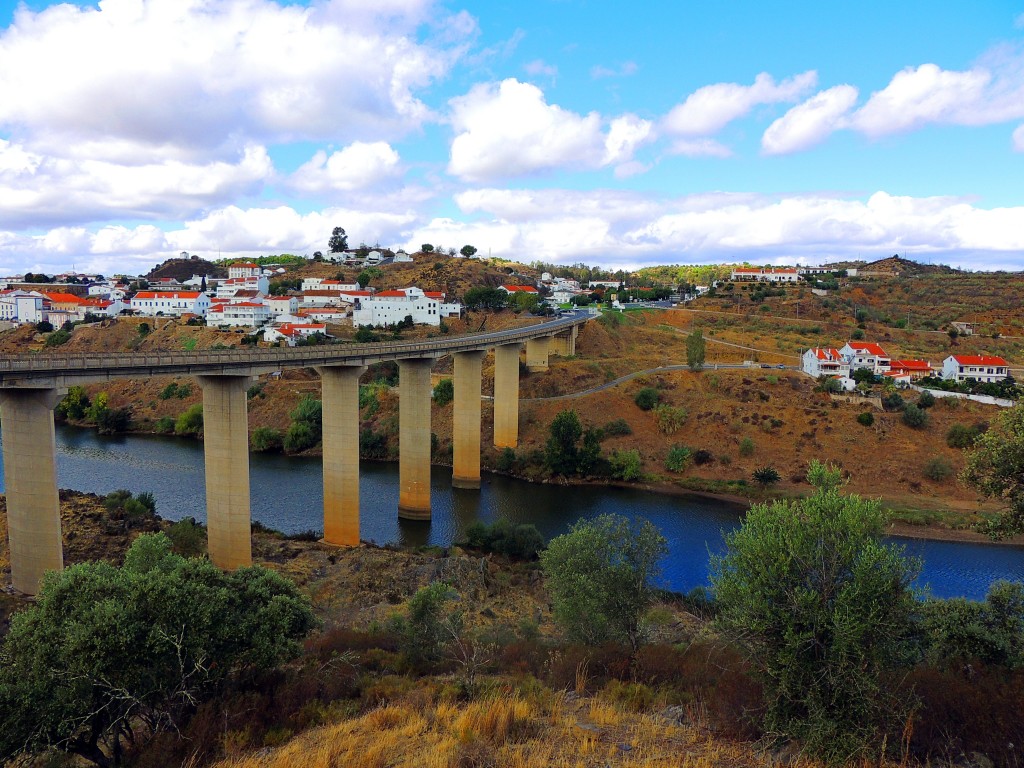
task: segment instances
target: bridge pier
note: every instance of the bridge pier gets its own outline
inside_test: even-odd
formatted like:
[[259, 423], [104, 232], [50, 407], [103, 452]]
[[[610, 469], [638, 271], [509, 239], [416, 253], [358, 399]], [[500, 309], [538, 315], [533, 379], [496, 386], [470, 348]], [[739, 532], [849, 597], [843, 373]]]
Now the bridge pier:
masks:
[[324, 486], [324, 542], [340, 546], [357, 546], [360, 541], [359, 434], [359, 377], [366, 370], [366, 366], [325, 366], [318, 369], [321, 377], [323, 418], [322, 443]]
[[547, 371], [549, 367], [549, 345], [550, 337], [537, 337], [528, 340], [526, 343], [526, 364], [528, 369], [531, 373]]
[[458, 488], [479, 489], [481, 480], [480, 467], [481, 432], [481, 377], [482, 363], [486, 350], [454, 353], [453, 451], [453, 471], [452, 486]]
[[398, 513], [400, 518], [416, 520], [429, 520], [431, 515], [430, 479], [431, 463], [431, 395], [430, 372], [433, 363], [433, 359], [416, 358], [399, 360], [399, 428], [400, 450], [399, 462], [400, 486]]
[[574, 326], [563, 333], [556, 334], [550, 338], [550, 350], [552, 354], [556, 354], [560, 356], [570, 356], [575, 355], [575, 344], [578, 333], [578, 327]]
[[9, 546], [13, 588], [30, 596], [38, 593], [45, 571], [63, 569], [62, 537], [56, 474], [56, 454], [53, 409], [62, 396], [57, 388], [0, 389], [0, 403]]
[[519, 362], [521, 342], [495, 346], [494, 397], [494, 443], [497, 448], [516, 448], [518, 443], [519, 387]]
[[251, 541], [249, 455], [247, 417], [247, 389], [252, 377], [248, 375], [201, 375], [197, 378], [203, 390], [203, 416], [208, 545], [209, 559], [219, 567], [230, 570], [252, 564]]

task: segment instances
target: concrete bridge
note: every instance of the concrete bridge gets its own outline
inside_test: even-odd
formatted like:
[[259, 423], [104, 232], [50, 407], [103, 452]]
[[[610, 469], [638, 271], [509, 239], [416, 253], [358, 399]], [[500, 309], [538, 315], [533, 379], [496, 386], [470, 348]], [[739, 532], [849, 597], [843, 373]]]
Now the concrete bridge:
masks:
[[203, 391], [205, 471], [209, 557], [220, 567], [231, 569], [251, 564], [251, 546], [247, 390], [254, 376], [287, 368], [315, 367], [321, 376], [323, 409], [324, 541], [348, 547], [359, 543], [359, 377], [370, 363], [398, 361], [400, 381], [399, 409], [400, 471], [399, 517], [430, 520], [431, 394], [430, 371], [436, 358], [454, 356], [453, 487], [480, 487], [481, 399], [481, 363], [489, 350], [494, 349], [494, 443], [497, 448], [517, 447], [518, 435], [520, 353], [525, 343], [527, 367], [532, 371], [547, 370], [549, 354], [574, 355], [578, 327], [589, 318], [580, 314], [520, 328], [411, 342], [153, 354], [43, 354], [0, 357], [0, 405], [12, 586], [23, 593], [36, 594], [44, 572], [63, 568], [53, 410], [69, 386], [125, 378], [195, 376]]

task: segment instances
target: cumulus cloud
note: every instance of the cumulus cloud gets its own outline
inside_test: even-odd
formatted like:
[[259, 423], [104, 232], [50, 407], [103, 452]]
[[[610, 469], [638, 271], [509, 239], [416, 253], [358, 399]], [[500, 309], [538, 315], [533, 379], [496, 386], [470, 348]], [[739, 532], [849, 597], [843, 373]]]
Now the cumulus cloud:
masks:
[[325, 151], [318, 151], [309, 161], [298, 168], [287, 181], [292, 189], [304, 194], [329, 194], [334, 192], [359, 190], [374, 186], [395, 176], [399, 171], [399, 155], [387, 142], [362, 143], [356, 142], [328, 156]]
[[604, 132], [602, 116], [595, 112], [582, 115], [547, 102], [542, 91], [537, 86], [507, 78], [499, 84], [476, 85], [468, 94], [451, 100], [451, 123], [456, 134], [451, 144], [448, 172], [464, 180], [478, 182], [503, 177], [525, 175], [559, 168], [590, 169], [629, 161], [635, 148], [651, 136], [650, 122], [628, 114], [612, 120], [608, 132]]
[[[461, 49], [417, 41], [417, 27], [438, 12], [431, 0], [391, 0], [381, 3], [329, 0], [307, 8], [265, 0], [101, 0], [97, 8], [62, 4], [34, 12], [22, 4], [9, 28], [0, 34], [0, 124], [56, 148], [70, 139], [138, 145], [151, 158], [153, 151], [206, 153], [240, 142], [268, 143], [293, 139], [347, 140], [399, 135], [419, 126], [431, 113], [415, 93], [446, 73]], [[466, 24], [454, 26], [466, 34]]]
[[669, 154], [691, 157], [714, 157], [721, 158], [732, 157], [733, 151], [716, 140], [705, 138], [698, 139], [678, 139], [671, 143], [668, 149]]
[[804, 150], [821, 142], [834, 131], [845, 124], [845, 117], [857, 100], [859, 90], [849, 85], [840, 85], [820, 92], [805, 102], [792, 108], [768, 127], [762, 138], [762, 148], [766, 154], [783, 154]]
[[663, 130], [674, 135], [689, 136], [711, 136], [734, 120], [748, 114], [756, 105], [791, 102], [796, 101], [817, 84], [817, 72], [808, 71], [777, 83], [769, 73], [758, 74], [753, 84], [748, 86], [735, 83], [717, 83], [700, 88], [688, 96], [684, 102], [674, 107], [662, 121]]

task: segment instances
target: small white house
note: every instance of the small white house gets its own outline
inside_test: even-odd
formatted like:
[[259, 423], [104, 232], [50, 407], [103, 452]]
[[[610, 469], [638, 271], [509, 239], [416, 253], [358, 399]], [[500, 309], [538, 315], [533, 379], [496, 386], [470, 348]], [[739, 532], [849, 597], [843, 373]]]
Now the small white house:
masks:
[[262, 268], [257, 264], [250, 262], [234, 262], [228, 266], [228, 279], [235, 279], [257, 278], [262, 276]]
[[461, 312], [461, 305], [444, 303], [445, 293], [437, 292], [425, 292], [416, 286], [403, 289], [379, 292], [369, 297], [361, 297], [357, 300], [352, 313], [352, 321], [354, 326], [366, 326], [389, 325], [404, 321], [406, 317], [411, 317], [414, 323], [438, 326], [442, 317], [456, 315]]
[[295, 346], [299, 339], [308, 337], [318, 333], [326, 335], [326, 325], [321, 323], [283, 323], [283, 324], [266, 327], [263, 331], [264, 340], [270, 343], [282, 341], [289, 346]]
[[176, 292], [165, 292], [139, 291], [130, 301], [130, 309], [137, 314], [152, 316], [162, 315], [169, 316], [180, 316], [184, 314], [193, 314], [205, 317], [210, 307], [211, 300], [206, 294], [199, 292], [182, 291]]
[[268, 307], [271, 317], [275, 319], [285, 315], [296, 315], [298, 310], [299, 302], [298, 297], [294, 296], [270, 296], [264, 300]]
[[248, 301], [219, 303], [209, 310], [206, 317], [207, 325], [213, 327], [225, 326], [232, 327], [259, 328], [270, 320], [270, 308], [262, 302]]
[[802, 371], [813, 377], [828, 376], [849, 377], [851, 372], [849, 362], [836, 348], [813, 348], [807, 350], [802, 357]]
[[35, 324], [45, 320], [45, 297], [40, 292], [18, 290], [0, 291], [0, 321], [4, 321], [25, 324], [29, 323]]
[[798, 269], [792, 268], [738, 268], [732, 270], [731, 277], [732, 281], [749, 281], [783, 283], [796, 283], [799, 279]]
[[980, 382], [989, 383], [1004, 380], [1008, 374], [1008, 363], [1003, 358], [996, 356], [972, 355], [951, 355], [943, 361], [942, 378], [958, 381], [964, 381], [970, 379]]
[[851, 371], [863, 368], [869, 369], [876, 375], [882, 375], [890, 370], [891, 358], [887, 352], [877, 344], [863, 341], [850, 341], [839, 350], [850, 366]]

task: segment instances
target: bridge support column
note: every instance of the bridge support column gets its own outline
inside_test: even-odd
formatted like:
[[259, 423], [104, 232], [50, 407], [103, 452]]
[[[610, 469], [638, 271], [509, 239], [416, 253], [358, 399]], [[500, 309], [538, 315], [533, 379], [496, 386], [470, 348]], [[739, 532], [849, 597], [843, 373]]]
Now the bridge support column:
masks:
[[247, 389], [252, 377], [237, 375], [203, 375], [197, 377], [203, 391], [203, 413], [208, 546], [210, 560], [221, 569], [234, 569], [252, 564], [251, 547], [250, 491], [247, 415]]
[[495, 346], [494, 397], [494, 443], [497, 448], [516, 448], [518, 443], [519, 383], [519, 360], [521, 343], [517, 343]]
[[419, 520], [429, 520], [431, 516], [430, 482], [431, 458], [431, 395], [430, 372], [434, 360], [420, 359], [399, 360], [399, 384], [400, 490], [398, 512], [400, 518]]
[[360, 540], [359, 453], [359, 377], [366, 370], [366, 366], [328, 366], [319, 369], [322, 383], [323, 417], [322, 447], [324, 484], [324, 542], [340, 546], [357, 546]]
[[475, 489], [480, 488], [481, 410], [481, 368], [486, 351], [472, 351], [454, 353], [453, 453], [453, 487]]
[[526, 344], [526, 364], [530, 372], [540, 372], [547, 371], [549, 367], [549, 343], [550, 337], [545, 337], [530, 338]]
[[578, 332], [578, 326], [574, 326], [565, 332], [551, 336], [551, 352], [560, 356], [570, 356], [575, 355], [575, 343]]
[[45, 571], [63, 569], [62, 537], [56, 476], [56, 455], [53, 409], [61, 397], [57, 389], [0, 389], [0, 416], [2, 420], [3, 457], [12, 584], [15, 589], [29, 595], [37, 594]]

